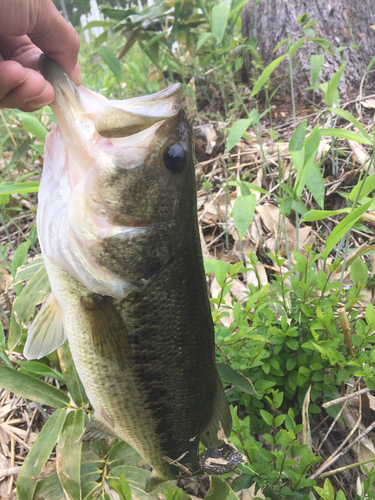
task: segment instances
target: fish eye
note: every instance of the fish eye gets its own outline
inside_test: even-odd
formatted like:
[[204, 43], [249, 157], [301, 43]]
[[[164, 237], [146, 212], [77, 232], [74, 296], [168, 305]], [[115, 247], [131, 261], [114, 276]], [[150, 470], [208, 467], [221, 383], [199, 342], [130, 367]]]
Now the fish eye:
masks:
[[174, 144], [166, 149], [163, 155], [163, 160], [166, 167], [173, 172], [180, 172], [183, 168], [185, 164], [186, 157], [185, 152], [182, 147], [178, 144]]

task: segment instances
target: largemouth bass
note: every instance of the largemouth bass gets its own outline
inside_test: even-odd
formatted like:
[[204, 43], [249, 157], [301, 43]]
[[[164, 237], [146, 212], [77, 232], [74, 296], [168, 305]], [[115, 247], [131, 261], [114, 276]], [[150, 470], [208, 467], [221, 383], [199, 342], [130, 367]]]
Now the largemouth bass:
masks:
[[95, 412], [95, 418], [85, 430], [84, 439], [117, 436], [133, 446], [153, 469], [147, 481], [146, 491], [150, 491], [162, 481], [202, 472], [198, 451], [200, 441], [209, 448], [219, 447], [231, 431], [230, 411], [215, 365], [214, 332], [204, 273], [197, 220], [195, 172], [192, 149], [192, 130], [181, 107], [181, 85], [176, 84], [154, 95], [121, 101], [111, 101], [82, 87], [77, 88], [53, 61], [44, 59], [42, 72], [55, 88], [56, 99], [51, 106], [58, 123], [47, 136], [43, 174], [40, 187], [37, 223], [40, 243], [53, 292], [36, 317], [29, 333], [24, 352], [28, 359], [39, 358], [53, 351], [68, 338], [75, 365]]

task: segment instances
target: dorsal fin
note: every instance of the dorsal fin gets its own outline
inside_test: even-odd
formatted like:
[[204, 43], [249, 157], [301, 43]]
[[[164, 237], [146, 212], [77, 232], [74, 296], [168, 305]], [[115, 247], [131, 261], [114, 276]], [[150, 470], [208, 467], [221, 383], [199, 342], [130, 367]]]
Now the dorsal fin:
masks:
[[63, 344], [66, 339], [64, 331], [62, 315], [60, 307], [52, 293], [44, 304], [34, 320], [29, 330], [28, 335], [23, 354], [28, 359], [39, 359], [49, 354]]

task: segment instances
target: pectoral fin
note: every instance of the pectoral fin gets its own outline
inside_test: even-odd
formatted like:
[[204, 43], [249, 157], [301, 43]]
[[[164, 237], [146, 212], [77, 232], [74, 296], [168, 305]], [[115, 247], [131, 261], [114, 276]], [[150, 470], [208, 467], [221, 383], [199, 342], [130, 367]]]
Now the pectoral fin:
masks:
[[211, 418], [205, 429], [203, 431], [200, 436], [200, 441], [208, 448], [215, 448], [221, 445], [231, 433], [232, 421], [228, 403], [222, 385], [219, 375], [217, 373], [216, 382], [215, 398], [214, 400]]
[[66, 338], [64, 331], [61, 309], [53, 294], [51, 294], [35, 318], [29, 330], [28, 335], [23, 354], [28, 359], [39, 359], [52, 352], [65, 342]]
[[112, 303], [110, 298], [105, 296], [95, 295], [88, 299], [81, 299], [81, 304], [84, 310], [87, 321], [90, 324], [94, 347], [97, 354], [112, 361], [116, 361], [118, 365], [123, 367], [128, 366], [131, 359], [131, 346], [125, 324], [120, 314]]

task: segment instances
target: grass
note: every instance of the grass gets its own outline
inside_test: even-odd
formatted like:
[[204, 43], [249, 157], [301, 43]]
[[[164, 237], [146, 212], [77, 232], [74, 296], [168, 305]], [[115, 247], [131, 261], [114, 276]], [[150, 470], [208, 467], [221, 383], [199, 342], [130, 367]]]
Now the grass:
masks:
[[[373, 336], [375, 329], [375, 315], [371, 300], [373, 282], [374, 222], [372, 193], [375, 188], [372, 159], [373, 134], [370, 108], [362, 108], [362, 120], [357, 120], [356, 99], [342, 103], [337, 90], [346, 68], [342, 67], [329, 82], [321, 82], [314, 68], [314, 106], [306, 118], [294, 101], [288, 117], [281, 120], [272, 104], [275, 94], [271, 76], [281, 60], [266, 67], [255, 57], [257, 75], [250, 91], [237, 80], [239, 63], [235, 61], [256, 48], [240, 39], [237, 4], [229, 11], [207, 11], [195, 29], [182, 24], [167, 37], [142, 27], [139, 42], [116, 64], [112, 56], [124, 51], [124, 42], [115, 20], [104, 51], [93, 39], [89, 46], [83, 42], [80, 57], [84, 84], [112, 99], [122, 99], [163, 89], [176, 78], [183, 81], [186, 108], [195, 131], [197, 160], [198, 216], [215, 326], [218, 368], [231, 406], [233, 421], [231, 441], [247, 459], [236, 470], [236, 477], [218, 479], [198, 487], [200, 497], [235, 500], [245, 492], [272, 499], [350, 499], [371, 498], [375, 475], [367, 456], [372, 450], [368, 435], [372, 428], [374, 400], [369, 391], [375, 389]], [[48, 107], [29, 119], [15, 110], [2, 110], [0, 118], [0, 216], [3, 223], [0, 234], [0, 284], [2, 288], [0, 342], [0, 427], [2, 439], [0, 462], [7, 473], [0, 477], [0, 496], [13, 492], [17, 481], [18, 498], [64, 498], [63, 486], [69, 498], [78, 498], [80, 487], [84, 498], [111, 498], [110, 482], [124, 495], [143, 487], [147, 471], [137, 468], [143, 461], [128, 445], [118, 442], [94, 442], [81, 448], [71, 445], [81, 433], [90, 409], [66, 346], [39, 362], [25, 363], [22, 353], [28, 327], [38, 308], [49, 292], [49, 284], [40, 258], [35, 223], [38, 184], [42, 170], [44, 133], [55, 123]], [[168, 499], [187, 498], [187, 493], [168, 483], [158, 492]], [[77, 471], [72, 482], [65, 483], [60, 469]], [[340, 396], [348, 397], [344, 405], [330, 403]], [[361, 484], [362, 494], [350, 487], [354, 480]], [[349, 439], [354, 428], [361, 447]], [[37, 471], [31, 467], [43, 448]], [[293, 82], [292, 62], [287, 77]], [[217, 28], [217, 19], [224, 23], [224, 30]], [[179, 47], [170, 49], [175, 36]], [[343, 434], [349, 438], [339, 447]], [[125, 37], [135, 28], [128, 25]]]

